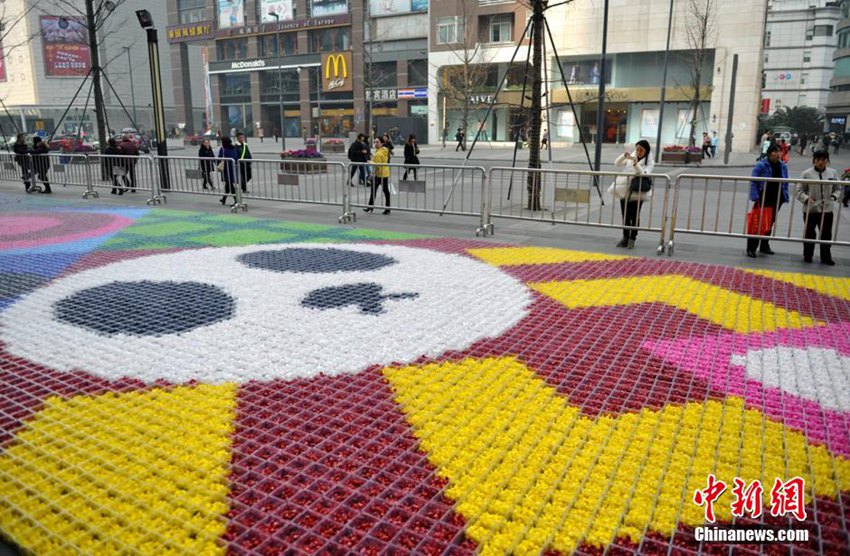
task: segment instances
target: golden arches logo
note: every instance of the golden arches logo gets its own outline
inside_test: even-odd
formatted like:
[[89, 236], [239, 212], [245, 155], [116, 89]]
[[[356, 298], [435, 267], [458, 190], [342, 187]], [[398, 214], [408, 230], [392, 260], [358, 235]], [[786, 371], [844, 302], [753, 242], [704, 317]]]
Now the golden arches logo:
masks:
[[325, 79], [331, 79], [331, 68], [333, 65], [333, 79], [339, 79], [340, 77], [345, 80], [348, 76], [348, 70], [346, 60], [344, 54], [331, 54], [327, 56], [325, 64]]

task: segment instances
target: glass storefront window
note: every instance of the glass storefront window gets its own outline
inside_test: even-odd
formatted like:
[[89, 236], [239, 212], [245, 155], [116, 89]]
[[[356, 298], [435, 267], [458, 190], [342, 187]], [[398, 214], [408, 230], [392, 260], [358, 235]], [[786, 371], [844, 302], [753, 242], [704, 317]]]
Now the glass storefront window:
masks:
[[235, 39], [218, 41], [217, 46], [217, 60], [223, 61], [234, 60], [238, 60], [247, 58], [247, 54], [248, 48], [247, 39], [241, 38], [243, 39]]
[[[266, 35], [259, 37], [259, 48], [260, 56], [265, 57], [274, 57], [278, 55], [278, 34]], [[297, 38], [295, 33], [284, 33], [280, 35], [283, 48], [281, 55], [292, 55], [297, 54]]]
[[334, 28], [315, 30], [309, 32], [309, 38], [310, 52], [336, 52], [350, 49], [350, 28], [341, 27], [339, 28]]
[[235, 136], [235, 132], [242, 131], [249, 135], [253, 135], [253, 118], [252, 107], [250, 103], [239, 103], [235, 104], [222, 105], [222, 121], [226, 122], [226, 129], [224, 125], [221, 133], [227, 133], [231, 136]]
[[833, 77], [838, 78], [850, 77], [850, 58], [842, 58], [835, 60], [834, 70]]
[[408, 85], [412, 87], [425, 87], [428, 83], [428, 59], [422, 59], [420, 60], [412, 60], [408, 61]]
[[221, 81], [221, 97], [250, 97], [251, 91], [251, 82], [249, 73], [241, 73], [237, 74], [228, 74], [224, 75]]
[[[260, 88], [261, 96], [264, 101], [273, 101], [278, 99], [280, 92], [278, 70], [260, 72]], [[299, 78], [296, 70], [285, 70], [280, 73], [283, 85], [283, 94], [286, 102], [299, 100]]]
[[178, 0], [177, 4], [178, 16], [178, 20], [180, 24], [185, 24], [201, 22], [207, 19], [206, 14], [206, 0]]

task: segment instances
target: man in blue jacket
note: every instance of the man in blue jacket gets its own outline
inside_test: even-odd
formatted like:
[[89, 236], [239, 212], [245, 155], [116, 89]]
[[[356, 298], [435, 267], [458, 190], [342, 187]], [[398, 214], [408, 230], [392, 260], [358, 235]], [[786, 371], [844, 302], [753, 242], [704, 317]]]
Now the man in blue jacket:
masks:
[[[772, 208], [771, 225], [776, 221], [776, 216], [781, 205], [790, 201], [788, 182], [769, 182], [752, 180], [750, 186], [749, 198], [754, 204], [753, 210], [761, 210], [765, 208]], [[786, 164], [781, 161], [781, 149], [777, 144], [772, 144], [767, 148], [766, 157], [757, 162], [751, 173], [753, 177], [767, 178], [788, 179], [788, 169]], [[757, 257], [756, 249], [765, 254], [771, 255], [775, 252], [769, 247], [769, 234], [763, 237], [748, 238], [746, 255], [753, 258]]]

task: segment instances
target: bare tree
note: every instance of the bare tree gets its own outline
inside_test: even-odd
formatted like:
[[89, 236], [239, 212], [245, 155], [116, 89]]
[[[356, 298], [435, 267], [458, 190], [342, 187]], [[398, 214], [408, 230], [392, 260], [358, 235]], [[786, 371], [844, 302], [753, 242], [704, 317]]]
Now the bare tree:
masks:
[[688, 87], [692, 94], [690, 105], [691, 116], [690, 121], [689, 146], [694, 146], [696, 141], [696, 135], [697, 115], [701, 106], [701, 85], [704, 73], [704, 67], [710, 53], [714, 49], [717, 39], [717, 27], [716, 20], [718, 8], [718, 0], [688, 0], [685, 8], [686, 12], [683, 33], [687, 49], [682, 55], [688, 72], [689, 80]]

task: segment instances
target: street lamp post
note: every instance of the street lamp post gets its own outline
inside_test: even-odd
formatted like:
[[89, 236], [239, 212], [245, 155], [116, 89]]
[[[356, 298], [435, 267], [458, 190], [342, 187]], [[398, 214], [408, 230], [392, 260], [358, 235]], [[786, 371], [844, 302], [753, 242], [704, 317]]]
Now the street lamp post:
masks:
[[123, 46], [122, 49], [126, 50], [128, 61], [128, 69], [130, 81], [131, 96], [131, 100], [133, 107], [133, 126], [136, 127], [136, 131], [138, 132], [138, 120], [136, 110], [136, 105], [134, 84], [130, 50], [130, 46]]
[[270, 10], [269, 15], [275, 18], [278, 24], [277, 39], [277, 54], [278, 76], [279, 102], [279, 130], [282, 142], [282, 150], [286, 151], [285, 122], [283, 100], [283, 91], [282, 68], [281, 54], [282, 48], [280, 28], [279, 24], [280, 20], [280, 14]]
[[[167, 157], [167, 141], [165, 127], [165, 118], [158, 47], [158, 35], [151, 14], [146, 10], [137, 10], [136, 14], [141, 27], [146, 31], [150, 66], [154, 119], [157, 142], [157, 154], [161, 157]], [[161, 187], [165, 189], [170, 189], [170, 182], [166, 158], [159, 159]]]

